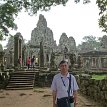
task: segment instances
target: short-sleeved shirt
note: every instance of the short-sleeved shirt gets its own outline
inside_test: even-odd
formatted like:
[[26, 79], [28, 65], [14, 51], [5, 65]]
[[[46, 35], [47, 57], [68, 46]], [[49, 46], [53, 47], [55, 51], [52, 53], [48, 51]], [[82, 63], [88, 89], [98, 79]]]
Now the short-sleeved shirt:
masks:
[[74, 76], [71, 74], [68, 73], [66, 77], [64, 76], [60, 73], [59, 73], [55, 75], [52, 82], [51, 87], [51, 88], [54, 92], [55, 90], [57, 94], [56, 97], [59, 98], [68, 97], [68, 91], [67, 93], [69, 85], [69, 81], [70, 75], [71, 75], [71, 83], [70, 96], [73, 96], [73, 91], [75, 91], [79, 89], [78, 85]]

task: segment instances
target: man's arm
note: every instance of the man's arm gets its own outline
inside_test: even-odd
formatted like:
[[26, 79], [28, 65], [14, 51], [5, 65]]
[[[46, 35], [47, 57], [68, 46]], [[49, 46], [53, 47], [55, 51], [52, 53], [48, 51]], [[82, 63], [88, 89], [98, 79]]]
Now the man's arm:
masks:
[[77, 100], [77, 91], [75, 91], [73, 92], [74, 98], [74, 107], [77, 107], [77, 103], [78, 105]]
[[56, 91], [52, 91], [53, 101], [53, 107], [57, 107], [56, 104]]

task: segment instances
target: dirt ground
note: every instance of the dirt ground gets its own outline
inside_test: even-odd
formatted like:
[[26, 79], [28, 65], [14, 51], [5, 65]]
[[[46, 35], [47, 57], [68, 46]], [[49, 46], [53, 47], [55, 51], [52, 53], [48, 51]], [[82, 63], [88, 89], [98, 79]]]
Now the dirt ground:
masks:
[[[52, 107], [52, 99], [51, 90], [48, 88], [36, 88], [32, 90], [0, 90], [0, 107]], [[93, 102], [83, 97], [82, 95], [78, 94], [78, 107], [100, 107]]]

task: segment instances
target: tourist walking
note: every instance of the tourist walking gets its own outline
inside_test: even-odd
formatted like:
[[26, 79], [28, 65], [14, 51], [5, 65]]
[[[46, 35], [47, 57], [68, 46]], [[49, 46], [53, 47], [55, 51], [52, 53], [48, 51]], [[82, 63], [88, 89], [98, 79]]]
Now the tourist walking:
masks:
[[31, 59], [31, 66], [34, 70], [35, 62], [35, 57], [34, 55]]
[[59, 65], [60, 71], [60, 73], [56, 74], [53, 79], [51, 86], [53, 98], [53, 107], [77, 107], [77, 90], [79, 89], [78, 85], [74, 76], [68, 72], [69, 66], [68, 67], [68, 62], [63, 60], [64, 61], [61, 61]]
[[31, 60], [29, 56], [27, 59], [27, 64], [28, 70], [30, 68]]

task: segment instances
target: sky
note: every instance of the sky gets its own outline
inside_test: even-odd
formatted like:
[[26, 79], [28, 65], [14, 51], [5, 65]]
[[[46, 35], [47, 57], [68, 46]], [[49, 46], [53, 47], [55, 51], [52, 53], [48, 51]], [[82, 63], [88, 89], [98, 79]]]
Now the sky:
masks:
[[[39, 11], [36, 15], [32, 16], [29, 16], [28, 13], [23, 12], [19, 13], [18, 17], [15, 20], [16, 25], [17, 23], [18, 29], [17, 31], [12, 31], [10, 32], [14, 35], [18, 32], [20, 32], [22, 34], [23, 38], [27, 41], [31, 39], [31, 33], [34, 28], [36, 28], [38, 20], [39, 20], [39, 14], [43, 14], [46, 19], [47, 23], [47, 25], [53, 32], [54, 40], [56, 40], [56, 42], [58, 45], [61, 34], [65, 32], [69, 38], [71, 35], [75, 40], [76, 41], [76, 45], [81, 44], [82, 40], [83, 42], [83, 37], [86, 36], [92, 35], [96, 37], [100, 37], [104, 35], [104, 33], [100, 31], [103, 29], [100, 29], [98, 23], [99, 15], [99, 11], [97, 6], [95, 2], [97, 1], [95, 0], [91, 0], [91, 3], [83, 5], [82, 2], [81, 2], [77, 4], [74, 3], [74, 0], [69, 0], [69, 2], [64, 6], [60, 5], [56, 6], [50, 8], [52, 9], [46, 12], [41, 12]], [[2, 45], [5, 46], [7, 42], [8, 41], [2, 41]]]

